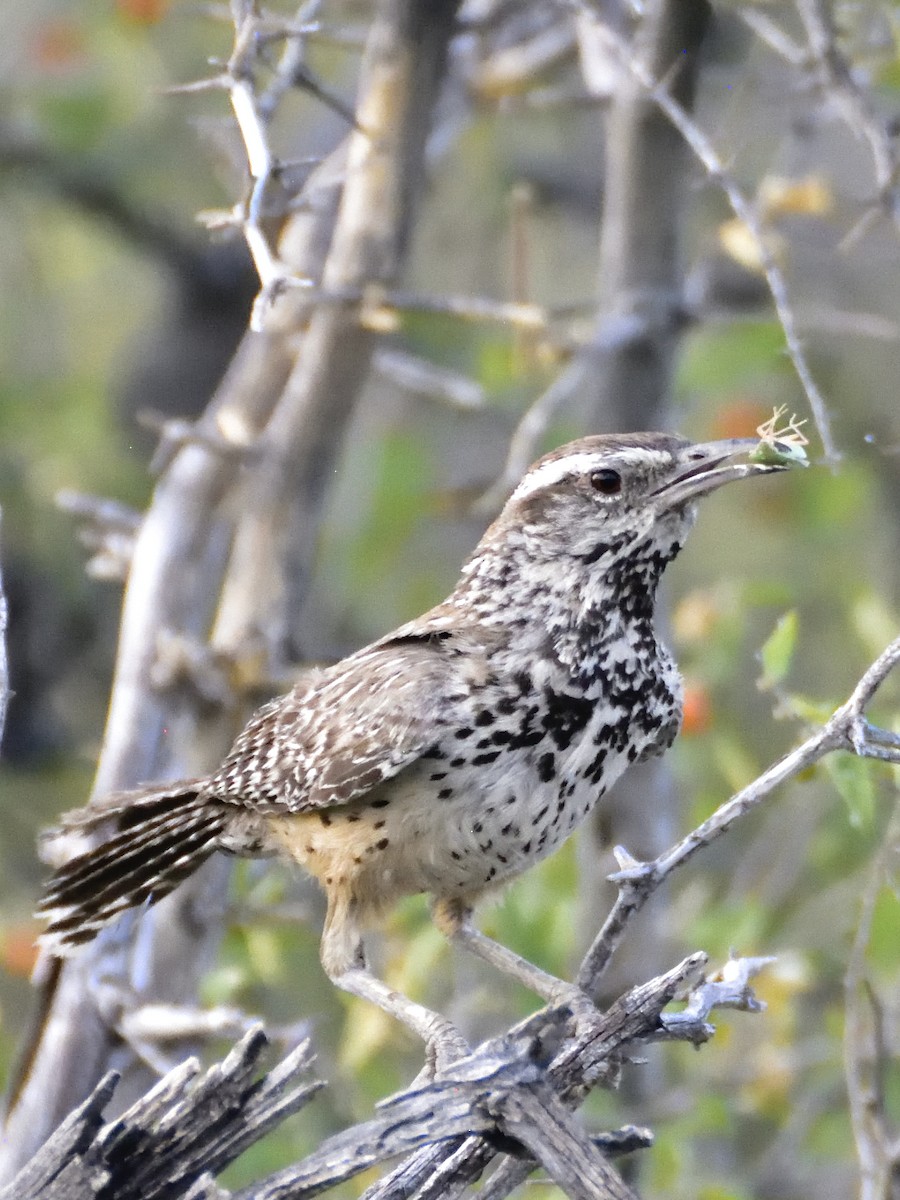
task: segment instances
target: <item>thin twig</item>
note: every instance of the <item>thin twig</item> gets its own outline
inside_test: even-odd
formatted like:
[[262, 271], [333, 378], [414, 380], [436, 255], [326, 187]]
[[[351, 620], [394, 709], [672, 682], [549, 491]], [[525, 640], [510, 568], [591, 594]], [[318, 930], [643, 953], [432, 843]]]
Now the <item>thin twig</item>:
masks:
[[[680, 134], [711, 180], [722, 190], [735, 214], [743, 223], [751, 236], [784, 334], [787, 352], [805, 394], [823, 446], [825, 460], [833, 465], [841, 458], [833, 437], [827, 406], [813, 375], [805, 352], [784, 276], [767, 240], [764, 228], [752, 202], [745, 194], [708, 137], [685, 108], [672, 96], [665, 79], [656, 78], [631, 51], [627, 43], [611, 29], [606, 29], [606, 41], [622, 66], [636, 79]], [[602, 15], [590, 0], [561, 0], [602, 23]]]
[[[889, 875], [889, 856], [895, 853], [900, 835], [900, 801], [897, 801], [861, 902], [860, 913], [844, 978], [845, 1022], [843, 1055], [850, 1116], [860, 1169], [860, 1200], [882, 1200], [888, 1194], [888, 1183], [895, 1161], [896, 1150], [890, 1145], [882, 1075], [887, 1056], [882, 1037], [878, 1036], [879, 1015], [877, 1001], [867, 984], [866, 956], [877, 899]], [[867, 998], [876, 1028], [876, 1036], [868, 1036], [863, 1008]]]
[[0, 744], [2, 740], [10, 694], [7, 644], [8, 608], [2, 578], [2, 573], [0, 573]]
[[847, 59], [839, 47], [837, 33], [829, 7], [820, 0], [796, 0], [796, 6], [806, 32], [808, 41], [808, 61], [815, 66], [819, 83], [826, 98], [834, 107], [854, 135], [868, 144], [871, 154], [879, 204], [900, 231], [900, 196], [897, 191], [897, 179], [900, 166], [896, 143], [889, 133], [886, 122], [878, 115], [870, 95], [859, 84]]
[[900, 639], [896, 639], [866, 671], [847, 700], [826, 723], [799, 746], [783, 756], [752, 782], [719, 807], [712, 815], [665, 852], [650, 862], [638, 863], [622, 848], [616, 848], [621, 870], [610, 878], [619, 886], [619, 894], [602, 928], [583, 961], [577, 977], [578, 984], [590, 995], [596, 994], [601, 977], [613, 954], [621, 943], [630, 921], [669, 875], [686, 863], [700, 850], [725, 833], [748, 812], [759, 805], [774, 789], [834, 750], [849, 750], [860, 756], [900, 763], [900, 739], [889, 732], [872, 725], [865, 718], [865, 709], [888, 676], [900, 662]]

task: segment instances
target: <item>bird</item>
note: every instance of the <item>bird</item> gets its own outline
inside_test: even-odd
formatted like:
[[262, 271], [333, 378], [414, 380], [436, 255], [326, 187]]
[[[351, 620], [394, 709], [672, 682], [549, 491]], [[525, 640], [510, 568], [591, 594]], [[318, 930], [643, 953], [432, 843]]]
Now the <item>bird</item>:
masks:
[[50, 921], [40, 941], [59, 956], [71, 953], [129, 908], [160, 900], [218, 850], [239, 856], [280, 855], [298, 864], [319, 881], [327, 903], [320, 957], [325, 972], [338, 988], [376, 1004], [423, 1039], [436, 1062], [449, 1062], [467, 1050], [461, 1034], [447, 1018], [388, 986], [366, 963], [363, 935], [403, 896], [427, 893], [435, 925], [451, 939], [553, 1003], [565, 1001], [577, 990], [478, 930], [472, 917], [475, 904], [553, 852], [575, 831], [629, 765], [666, 751], [679, 731], [683, 686], [674, 659], [656, 634], [654, 612], [659, 578], [682, 548], [695, 518], [698, 500], [731, 481], [783, 471], [797, 457], [776, 442], [761, 456], [753, 438], [695, 443], [669, 432], [587, 436], [549, 452], [528, 469], [476, 547], [449, 596], [427, 612], [333, 665], [304, 671], [291, 691], [258, 709], [218, 768], [206, 777], [115, 794], [66, 815], [57, 831], [80, 847], [48, 880], [38, 911]]

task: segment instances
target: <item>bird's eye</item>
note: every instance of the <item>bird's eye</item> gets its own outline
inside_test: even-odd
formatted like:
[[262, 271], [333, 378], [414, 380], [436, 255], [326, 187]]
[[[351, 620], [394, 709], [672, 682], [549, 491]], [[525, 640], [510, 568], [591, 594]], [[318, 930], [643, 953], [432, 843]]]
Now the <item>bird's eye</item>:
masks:
[[608, 497], [620, 492], [622, 488], [622, 478], [618, 472], [610, 468], [595, 470], [590, 476], [590, 483], [593, 489]]

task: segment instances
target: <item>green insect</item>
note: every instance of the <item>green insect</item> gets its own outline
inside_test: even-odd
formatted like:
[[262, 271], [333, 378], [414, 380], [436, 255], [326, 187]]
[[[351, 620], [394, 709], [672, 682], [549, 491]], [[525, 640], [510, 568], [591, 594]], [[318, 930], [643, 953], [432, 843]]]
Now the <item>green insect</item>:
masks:
[[757, 447], [749, 455], [751, 461], [767, 465], [776, 465], [786, 463], [808, 466], [809, 462], [804, 446], [800, 443], [781, 440], [768, 440], [763, 437]]
[[809, 443], [801, 428], [805, 422], [792, 415], [783, 428], [778, 429], [778, 422], [783, 419], [787, 410], [785, 405], [774, 409], [772, 416], [757, 428], [756, 432], [760, 438], [759, 445], [749, 455], [751, 461], [766, 465], [779, 465], [789, 463], [808, 467], [809, 463], [804, 447]]

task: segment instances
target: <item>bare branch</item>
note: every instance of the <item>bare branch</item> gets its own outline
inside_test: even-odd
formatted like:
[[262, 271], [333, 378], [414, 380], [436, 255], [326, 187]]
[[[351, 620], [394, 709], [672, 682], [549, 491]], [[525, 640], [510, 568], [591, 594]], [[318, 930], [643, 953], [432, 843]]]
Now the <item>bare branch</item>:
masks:
[[822, 0], [798, 0], [796, 5], [807, 35], [809, 64], [815, 67], [817, 80], [828, 103], [832, 105], [855, 136], [867, 143], [871, 154], [877, 192], [877, 202], [896, 227], [900, 231], [900, 194], [897, 189], [897, 180], [900, 163], [895, 139], [891, 136], [886, 121], [879, 116], [870, 96], [858, 83], [850, 64], [840, 48], [833, 18], [829, 5]]
[[584, 959], [577, 978], [578, 984], [590, 995], [596, 994], [600, 979], [612, 955], [620, 944], [630, 921], [665, 879], [707, 845], [729, 830], [743, 816], [761, 803], [774, 789], [834, 750], [845, 749], [864, 757], [890, 757], [890, 761], [900, 761], [894, 746], [884, 747], [880, 739], [887, 738], [893, 743], [895, 736], [870, 725], [865, 718], [865, 711], [879, 688], [900, 661], [900, 642], [899, 638], [886, 649], [864, 674], [848, 699], [825, 724], [798, 747], [782, 757], [755, 780], [722, 805], [706, 820], [652, 862], [638, 863], [625, 850], [616, 851], [623, 869], [610, 878], [619, 886], [619, 895], [604, 925]]
[[[835, 463], [840, 457], [833, 438], [829, 413], [808, 362], [784, 276], [766, 237], [766, 232], [753, 204], [744, 193], [709, 138], [697, 124], [685, 107], [673, 96], [666, 79], [654, 76], [647, 66], [615, 32], [606, 28], [605, 37], [608, 44], [615, 52], [622, 67], [637, 81], [678, 131], [711, 180], [722, 190], [735, 214], [743, 223], [753, 239], [761, 268], [765, 276], [784, 335], [788, 354], [806, 396], [828, 462]], [[579, 11], [588, 14], [602, 25], [604, 16], [587, 0], [572, 0]]]
[[115, 1090], [118, 1077], [113, 1073], [105, 1077], [83, 1104], [71, 1114], [25, 1168], [0, 1195], [5, 1200], [62, 1200], [102, 1195], [117, 1200], [169, 1200], [190, 1195], [214, 1200], [221, 1194], [211, 1178], [283, 1120], [306, 1105], [323, 1085], [298, 1083], [298, 1076], [307, 1073], [313, 1059], [308, 1042], [302, 1043], [261, 1082], [253, 1078], [268, 1041], [258, 1025], [239, 1042], [224, 1061], [202, 1074], [196, 1059], [185, 1060], [119, 1118], [103, 1126], [101, 1117]]
[[582, 388], [590, 395], [593, 427], [606, 429], [655, 428], [664, 425], [675, 344], [686, 323], [678, 245], [678, 214], [685, 189], [687, 156], [681, 139], [641, 84], [618, 60], [618, 54], [641, 62], [644, 74], [654, 78], [677, 65], [672, 87], [687, 107], [691, 103], [699, 70], [700, 52], [709, 9], [705, 3], [683, 4], [666, 0], [645, 4], [639, 20], [631, 21], [623, 5], [605, 5], [600, 19], [589, 5], [568, 4], [575, 12], [581, 70], [588, 90], [594, 98], [612, 98], [605, 124], [605, 195], [598, 260], [598, 299], [592, 332], [522, 417], [514, 433], [501, 476], [479, 503], [480, 511], [495, 509], [533, 458], [550, 423]]
[[860, 906], [860, 913], [844, 978], [845, 1024], [843, 1044], [844, 1068], [850, 1113], [860, 1172], [860, 1200], [881, 1200], [890, 1194], [890, 1183], [900, 1162], [900, 1140], [891, 1137], [882, 1074], [890, 1055], [884, 1044], [879, 1003], [867, 980], [866, 954], [878, 895], [890, 876], [890, 856], [895, 853], [900, 835], [900, 805], [899, 801], [895, 806]]
[[8, 607], [2, 579], [2, 572], [0, 572], [0, 744], [2, 744], [3, 733], [5, 728], [6, 716], [10, 695], [9, 667], [7, 649]]
[[[221, 758], [235, 733], [242, 704], [219, 705], [214, 716], [198, 700], [197, 689], [153, 686], [161, 634], [184, 648], [209, 639], [217, 654], [240, 654], [250, 631], [264, 629], [272, 659], [279, 662], [288, 622], [300, 609], [331, 469], [371, 357], [375, 337], [361, 326], [356, 303], [310, 308], [302, 292], [286, 293], [265, 316], [264, 329], [246, 336], [215, 398], [161, 476], [136, 541], [125, 602], [114, 691], [94, 791], [95, 796], [158, 778], [196, 776]], [[402, 259], [419, 190], [423, 150], [457, 0], [431, 5], [427, 22], [413, 19], [417, 8], [406, 0], [383, 0], [373, 21], [360, 90], [360, 125], [367, 127], [314, 171], [304, 187], [309, 204], [295, 210], [277, 249], [294, 275], [322, 280], [325, 289], [390, 282]], [[114, 1058], [130, 1068], [119, 1095], [141, 1078], [132, 1052], [117, 1031], [121, 997], [192, 1005], [198, 979], [211, 961], [221, 929], [228, 864], [214, 861], [140, 923], [134, 912], [69, 964], [47, 961], [41, 966], [41, 1017], [14, 1085], [0, 1172], [12, 1173], [68, 1111], [85, 1097]], [[111, 1021], [97, 994], [96, 979], [120, 981]], [[258, 455], [223, 454], [221, 440], [237, 429]], [[258, 143], [256, 166], [272, 165], [273, 155]]]

